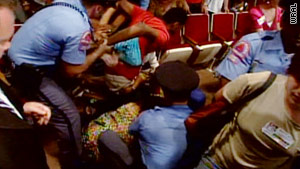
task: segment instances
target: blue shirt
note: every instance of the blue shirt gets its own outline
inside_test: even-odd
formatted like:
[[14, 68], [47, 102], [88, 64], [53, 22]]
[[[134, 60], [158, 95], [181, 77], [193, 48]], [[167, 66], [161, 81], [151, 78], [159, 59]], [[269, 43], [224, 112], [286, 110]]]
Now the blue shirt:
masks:
[[[13, 62], [17, 65], [24, 63], [26, 63], [38, 66], [49, 65], [54, 65], [61, 60], [70, 64], [83, 64], [85, 61], [86, 51], [91, 41], [90, 24], [89, 26], [88, 17], [85, 12], [83, 16], [77, 11], [71, 8], [63, 6], [51, 6], [39, 11], [28, 20], [24, 24], [15, 35], [12, 40], [12, 46], [9, 51], [9, 55]], [[81, 11], [86, 11], [79, 0], [57, 0], [53, 2], [65, 2], [77, 7]]]
[[285, 54], [280, 31], [265, 31], [261, 32], [249, 34], [243, 37], [236, 43], [232, 49], [225, 58], [216, 69], [217, 72], [224, 77], [230, 80], [233, 80], [242, 74], [253, 72], [270, 71], [276, 74], [285, 74], [288, 67], [290, 65], [292, 54]]
[[142, 155], [143, 160], [148, 169], [170, 169], [175, 167], [177, 163], [180, 159], [185, 151], [187, 146], [186, 133], [186, 129], [184, 123], [185, 119], [193, 112], [187, 105], [174, 105], [169, 107], [157, 107], [143, 112], [135, 122], [131, 125], [129, 129], [131, 133], [139, 135], [139, 141], [141, 149]]

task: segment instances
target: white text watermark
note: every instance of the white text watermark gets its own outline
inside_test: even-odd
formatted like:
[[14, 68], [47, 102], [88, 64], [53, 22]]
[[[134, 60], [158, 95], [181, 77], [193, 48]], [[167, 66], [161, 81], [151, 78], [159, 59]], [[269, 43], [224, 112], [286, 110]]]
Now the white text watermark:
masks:
[[292, 4], [294, 5], [290, 5], [290, 24], [297, 24], [297, 3]]

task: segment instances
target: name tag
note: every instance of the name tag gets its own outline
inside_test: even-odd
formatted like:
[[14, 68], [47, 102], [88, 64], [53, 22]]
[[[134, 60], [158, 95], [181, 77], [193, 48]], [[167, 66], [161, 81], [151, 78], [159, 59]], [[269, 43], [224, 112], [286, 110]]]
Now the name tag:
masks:
[[278, 144], [284, 148], [287, 149], [294, 143], [294, 140], [290, 133], [287, 132], [283, 129], [279, 127], [273, 122], [269, 122], [262, 128], [262, 132]]
[[261, 25], [266, 21], [266, 20], [265, 16], [263, 16], [258, 19], [257, 20], [258, 24]]

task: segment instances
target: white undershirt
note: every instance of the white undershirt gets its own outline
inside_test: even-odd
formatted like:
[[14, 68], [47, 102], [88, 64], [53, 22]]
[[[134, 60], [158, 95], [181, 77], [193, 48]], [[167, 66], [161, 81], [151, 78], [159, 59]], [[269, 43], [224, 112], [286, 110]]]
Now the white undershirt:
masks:
[[4, 93], [2, 89], [0, 87], [0, 101], [1, 101], [5, 102], [3, 103], [0, 102], [0, 107], [4, 108], [8, 108], [12, 114], [13, 113], [16, 114], [19, 118], [23, 119], [23, 118], [17, 109], [12, 104]]

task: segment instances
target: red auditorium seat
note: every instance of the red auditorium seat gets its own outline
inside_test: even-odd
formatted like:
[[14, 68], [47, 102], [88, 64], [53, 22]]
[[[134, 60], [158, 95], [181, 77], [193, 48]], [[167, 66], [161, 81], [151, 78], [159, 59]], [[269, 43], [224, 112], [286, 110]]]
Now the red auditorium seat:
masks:
[[212, 20], [211, 31], [214, 38], [215, 39], [220, 39], [224, 41], [232, 41], [234, 38], [234, 14], [232, 13], [219, 13], [217, 14], [213, 14], [212, 16]]
[[249, 12], [239, 12], [237, 13], [236, 13], [235, 30], [236, 35], [237, 39], [238, 39], [243, 36], [250, 33], [254, 32], [256, 30], [252, 30], [253, 26], [253, 22], [251, 18], [251, 14], [250, 16]]
[[187, 21], [183, 29], [183, 35], [194, 41], [198, 44], [199, 44], [210, 41], [209, 40], [209, 15], [207, 14], [189, 14], [188, 17]]
[[181, 30], [179, 30], [177, 31], [173, 34], [170, 35], [170, 39], [168, 43], [167, 42], [166, 46], [163, 47], [164, 50], [165, 48], [165, 50], [174, 48], [182, 46], [181, 40], [182, 42], [181, 35]]

